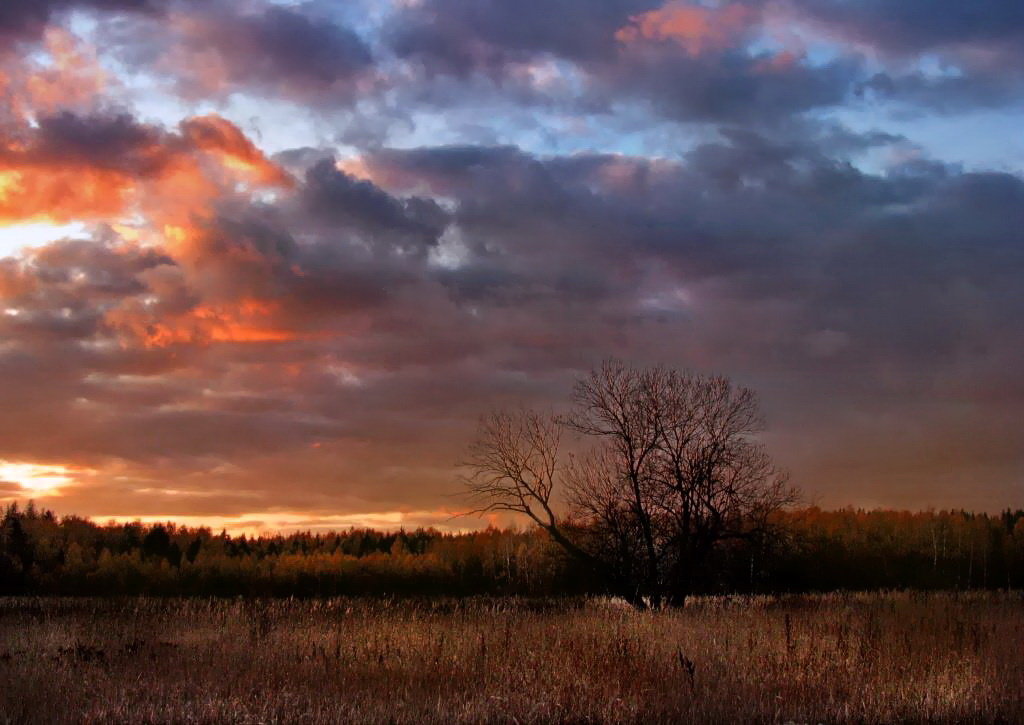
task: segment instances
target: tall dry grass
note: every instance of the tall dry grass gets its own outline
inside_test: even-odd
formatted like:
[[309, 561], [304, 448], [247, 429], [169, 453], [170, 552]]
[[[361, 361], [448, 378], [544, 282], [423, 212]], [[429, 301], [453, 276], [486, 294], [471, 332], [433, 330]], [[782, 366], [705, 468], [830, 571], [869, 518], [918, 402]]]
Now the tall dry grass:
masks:
[[1020, 594], [972, 594], [885, 594], [697, 599], [681, 611], [638, 613], [601, 600], [578, 602], [495, 600], [396, 602], [364, 600], [293, 601], [0, 599], [0, 721], [11, 722], [642, 722], [1024, 722], [1024, 600]]

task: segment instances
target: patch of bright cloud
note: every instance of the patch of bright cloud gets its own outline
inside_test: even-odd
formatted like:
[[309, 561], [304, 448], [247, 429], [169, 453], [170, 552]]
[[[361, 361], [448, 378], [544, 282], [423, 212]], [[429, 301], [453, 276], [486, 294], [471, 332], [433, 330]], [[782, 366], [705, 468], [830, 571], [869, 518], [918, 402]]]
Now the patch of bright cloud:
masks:
[[52, 495], [56, 494], [60, 488], [67, 486], [75, 481], [74, 470], [61, 465], [46, 465], [31, 463], [0, 461], [0, 480], [17, 484], [27, 496]]
[[18, 224], [7, 226], [0, 226], [0, 257], [12, 256], [17, 254], [23, 249], [41, 246], [58, 239], [85, 236], [86, 228], [83, 223], [53, 224], [41, 223]]
[[719, 8], [712, 8], [680, 3], [671, 3], [663, 7], [631, 18], [631, 23], [618, 31], [616, 38], [626, 45], [647, 41], [674, 41], [688, 53], [695, 56], [729, 47], [737, 38], [748, 30], [755, 19], [749, 7], [739, 4], [729, 5]]

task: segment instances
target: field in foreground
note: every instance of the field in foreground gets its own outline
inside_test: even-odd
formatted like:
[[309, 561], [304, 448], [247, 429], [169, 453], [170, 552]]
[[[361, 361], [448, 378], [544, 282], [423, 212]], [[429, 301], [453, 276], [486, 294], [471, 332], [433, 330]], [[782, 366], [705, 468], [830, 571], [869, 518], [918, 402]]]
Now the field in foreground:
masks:
[[0, 721], [309, 722], [597, 721], [602, 722], [706, 721], [711, 722], [1024, 722], [1024, 597], [1020, 594], [965, 594], [886, 594], [698, 599], [681, 611], [640, 613], [607, 601], [454, 600], [409, 602], [339, 599], [325, 601], [133, 599], [111, 600], [0, 598]]

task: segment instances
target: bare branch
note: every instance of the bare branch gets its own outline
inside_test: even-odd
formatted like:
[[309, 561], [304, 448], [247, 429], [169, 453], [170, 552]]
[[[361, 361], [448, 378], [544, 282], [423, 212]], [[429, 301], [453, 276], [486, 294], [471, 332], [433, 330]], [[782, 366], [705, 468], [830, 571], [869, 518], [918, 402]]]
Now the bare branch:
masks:
[[[560, 419], [530, 411], [494, 413], [481, 420], [479, 436], [470, 448], [466, 486], [471, 497], [482, 504], [478, 511], [512, 511], [527, 515], [565, 549], [604, 574], [612, 586], [636, 600], [681, 602], [692, 586], [692, 576], [719, 542], [762, 536], [769, 530], [773, 513], [796, 501], [796, 492], [773, 464], [756, 435], [764, 426], [755, 393], [720, 376], [709, 377], [661, 367], [638, 369], [608, 360], [575, 385], [573, 413]], [[595, 442], [591, 449], [560, 462], [561, 428], [568, 428]], [[560, 487], [570, 516], [561, 521], [554, 511], [553, 496]]]

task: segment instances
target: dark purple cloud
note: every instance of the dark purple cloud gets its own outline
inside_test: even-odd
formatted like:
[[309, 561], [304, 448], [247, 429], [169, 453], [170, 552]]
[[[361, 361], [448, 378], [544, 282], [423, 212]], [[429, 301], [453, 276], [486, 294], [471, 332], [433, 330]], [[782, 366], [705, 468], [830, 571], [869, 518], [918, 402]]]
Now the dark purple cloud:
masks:
[[502, 73], [505, 65], [511, 62], [529, 60], [540, 53], [578, 61], [585, 61], [613, 57], [617, 49], [616, 32], [628, 22], [631, 16], [657, 7], [657, 0], [611, 0], [595, 3], [584, 0], [530, 0], [514, 3], [501, 0], [467, 3], [456, 0], [428, 0], [406, 6], [396, 13], [385, 30], [385, 39], [400, 57], [422, 63], [431, 71], [460, 75], [482, 70]]
[[129, 11], [151, 11], [158, 8], [160, 4], [152, 0], [5, 0], [0, 6], [0, 37], [6, 37], [11, 40], [30, 39], [38, 36], [56, 14], [69, 10], [80, 9], [118, 12]]
[[407, 238], [415, 248], [434, 245], [447, 224], [448, 216], [433, 200], [415, 197], [396, 199], [369, 182], [357, 179], [337, 169], [332, 159], [325, 159], [314, 164], [306, 173], [306, 184], [302, 194], [304, 203], [311, 212], [327, 224], [359, 229], [365, 234], [372, 237], [383, 235], [396, 239]]
[[726, 4], [720, 9], [681, 3], [622, 2], [601, 4], [570, 2], [525, 4], [506, 2], [470, 4], [431, 0], [396, 13], [385, 35], [395, 53], [409, 63], [423, 69], [428, 76], [443, 75], [462, 77], [482, 74], [514, 87], [522, 66], [554, 58], [573, 63], [584, 84], [579, 98], [545, 100], [574, 103], [581, 109], [608, 109], [623, 99], [645, 102], [661, 116], [686, 121], [766, 121], [841, 103], [862, 75], [859, 59], [847, 58], [816, 66], [794, 55], [755, 50], [750, 45], [759, 31], [762, 10], [754, 3]]
[[696, 57], [671, 49], [668, 53], [645, 54], [629, 58], [601, 73], [602, 92], [614, 98], [631, 97], [646, 101], [663, 117], [684, 121], [708, 121], [750, 123], [790, 118], [793, 114], [840, 105], [848, 96], [862, 72], [858, 61], [850, 59], [838, 60], [819, 66], [798, 62], [782, 65], [771, 65], [770, 56], [760, 57], [743, 51]]
[[[295, 5], [175, 2], [155, 4], [141, 0], [53, 0], [41, 4], [16, 2], [0, 12], [0, 29], [19, 37], [33, 37], [64, 9], [87, 9], [106, 19], [100, 33], [103, 45], [129, 67], [165, 76], [187, 99], [226, 98], [238, 92], [283, 98], [324, 109], [349, 109], [369, 103], [340, 133], [348, 138], [378, 138], [366, 129], [390, 124], [417, 103], [440, 108], [478, 103], [480, 78], [488, 79], [497, 95], [518, 104], [564, 109], [576, 114], [611, 113], [624, 102], [640, 103], [658, 116], [683, 122], [779, 123], [793, 115], [829, 110], [861, 97], [950, 112], [1011, 104], [1024, 95], [1024, 78], [1019, 71], [1023, 21], [1016, 2], [991, 0], [978, 4], [910, 2], [891, 8], [888, 3], [802, 0], [780, 3], [745, 0], [711, 6], [690, 2], [640, 0], [535, 2], [430, 0], [393, 6], [380, 25], [354, 30], [324, 3]], [[803, 24], [837, 47], [831, 60], [817, 59], [791, 38], [779, 44], [780, 25]], [[948, 73], [925, 73], [912, 65], [929, 54], [946, 62]], [[861, 53], [866, 46], [882, 51], [883, 68], [869, 67]], [[540, 68], [563, 79], [548, 86], [530, 78]]]
[[250, 92], [330, 106], [350, 104], [363, 82], [369, 83], [374, 69], [374, 57], [368, 42], [351, 29], [327, 15], [309, 10], [304, 6], [291, 7], [260, 2], [243, 5], [227, 2], [192, 3], [182, 0], [165, 4], [163, 17], [141, 15], [101, 28], [101, 40], [130, 67], [156, 72], [176, 85], [178, 92], [190, 98], [214, 97], [223, 98], [237, 92]]
[[[469, 4], [430, 0], [397, 11], [384, 31], [384, 40], [399, 57], [429, 78], [444, 76], [466, 79], [482, 74], [529, 102], [571, 106], [582, 112], [610, 109], [623, 100], [644, 101], [657, 114], [680, 121], [775, 122], [795, 114], [833, 108], [870, 92], [874, 99], [951, 112], [1011, 104], [1024, 97], [1024, 78], [1020, 73], [1024, 28], [1019, 2], [992, 0], [977, 4], [920, 1], [899, 4], [837, 0], [797, 0], [788, 3], [738, 2], [709, 6], [688, 2], [625, 2], [589, 4], [585, 11], [574, 2], [526, 4], [503, 1]], [[574, 87], [573, 96], [552, 96], [523, 87], [523, 68], [553, 59], [568, 63], [578, 75], [555, 93]], [[840, 52], [830, 61], [813, 61], [800, 42], [776, 49], [781, 26], [807, 22]], [[908, 69], [907, 62], [929, 54], [944, 60], [947, 73], [937, 74]], [[861, 53], [866, 46], [882, 51], [886, 67], [883, 71], [870, 70]], [[451, 102], [451, 90], [433, 95], [437, 103]]]
[[1014, 0], [983, 0], [967, 3], [950, 0], [905, 0], [896, 4], [880, 0], [788, 0], [800, 11], [846, 35], [889, 52], [911, 54], [957, 47], [972, 46], [993, 51], [1010, 50], [1018, 53], [1024, 38], [1024, 6]]
[[[371, 66], [373, 59], [368, 45], [352, 31], [325, 17], [310, 16], [290, 8], [273, 6], [253, 14], [237, 14], [230, 4], [205, 16], [201, 13], [193, 15], [181, 41], [185, 47], [196, 53], [211, 52], [220, 58], [226, 76], [225, 81], [242, 88], [264, 88], [285, 93], [328, 93], [341, 90]], [[202, 68], [194, 67], [186, 70], [202, 73]]]
[[162, 132], [154, 127], [139, 123], [128, 113], [83, 115], [66, 112], [53, 116], [39, 118], [33, 145], [30, 154], [38, 162], [79, 165], [121, 171], [137, 176], [149, 176], [159, 173], [167, 163], [168, 152]]
[[[1024, 95], [1024, 6], [1013, 0], [985, 0], [969, 3], [946, 0], [912, 0], [896, 4], [871, 0], [852, 2], [841, 0], [793, 0], [789, 5], [803, 18], [810, 21], [834, 39], [878, 50], [890, 67], [866, 80], [860, 89], [872, 92], [882, 99], [899, 101], [912, 107], [952, 113], [978, 108], [1007, 106], [1019, 102]], [[935, 64], [936, 58], [943, 72], [924, 72], [906, 67], [918, 60]]]

